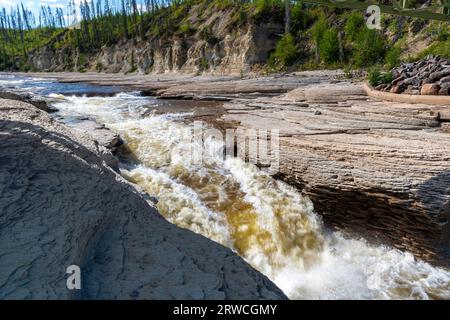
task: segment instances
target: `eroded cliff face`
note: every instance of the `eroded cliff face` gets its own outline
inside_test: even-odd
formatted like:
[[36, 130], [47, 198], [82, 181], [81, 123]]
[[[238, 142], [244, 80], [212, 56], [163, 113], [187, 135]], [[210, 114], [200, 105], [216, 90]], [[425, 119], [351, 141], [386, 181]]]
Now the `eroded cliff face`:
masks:
[[53, 71], [95, 71], [111, 73], [130, 73], [135, 72], [143, 74], [153, 73], [210, 74], [238, 74], [247, 73], [260, 64], [265, 64], [283, 31], [283, 25], [274, 23], [257, 24], [249, 23], [239, 27], [232, 27], [232, 11], [221, 11], [213, 13], [207, 20], [199, 23], [193, 7], [189, 22], [197, 31], [192, 35], [182, 33], [169, 36], [150, 36], [144, 39], [123, 40], [113, 46], [104, 46], [99, 50], [88, 53], [81, 53], [76, 50], [68, 48], [56, 49], [46, 46], [30, 54], [28, 63], [38, 70]]

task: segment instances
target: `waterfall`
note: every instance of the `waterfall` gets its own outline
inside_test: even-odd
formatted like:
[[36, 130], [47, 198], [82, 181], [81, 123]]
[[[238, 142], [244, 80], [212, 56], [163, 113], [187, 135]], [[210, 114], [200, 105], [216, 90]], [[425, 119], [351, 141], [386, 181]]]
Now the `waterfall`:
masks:
[[[450, 272], [415, 259], [411, 254], [387, 247], [370, 245], [363, 239], [349, 239], [338, 233], [327, 230], [316, 213], [310, 200], [292, 187], [275, 179], [255, 166], [237, 158], [221, 158], [212, 154], [200, 164], [189, 161], [187, 156], [195, 147], [185, 134], [191, 130], [191, 125], [182, 121], [184, 114], [155, 115], [150, 112], [156, 101], [133, 94], [119, 94], [113, 97], [94, 98], [82, 97], [65, 97], [54, 104], [60, 111], [58, 115], [68, 119], [78, 115], [91, 117], [122, 136], [135, 160], [122, 162], [121, 173], [126, 179], [141, 186], [147, 193], [158, 198], [158, 209], [165, 218], [178, 226], [189, 229], [233, 249], [255, 268], [266, 275], [274, 282], [292, 299], [450, 299]], [[221, 143], [209, 140], [208, 144]]]

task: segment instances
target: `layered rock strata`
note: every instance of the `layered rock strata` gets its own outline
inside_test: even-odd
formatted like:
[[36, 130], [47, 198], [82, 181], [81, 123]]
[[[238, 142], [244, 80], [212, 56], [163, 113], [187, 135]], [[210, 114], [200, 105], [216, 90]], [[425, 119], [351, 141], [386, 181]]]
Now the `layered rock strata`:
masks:
[[[223, 122], [246, 128], [280, 130], [280, 169], [278, 177], [296, 186], [312, 199], [316, 210], [324, 216], [325, 221], [336, 228], [394, 245], [403, 250], [407, 250], [425, 259], [439, 261], [447, 265], [450, 260], [450, 137], [448, 129], [442, 121], [438, 110], [428, 105], [383, 102], [368, 98], [360, 86], [352, 84], [327, 85], [301, 87], [281, 97], [248, 100], [242, 99], [229, 102], [223, 106], [229, 111], [220, 118]], [[260, 159], [262, 164], [268, 159]]]

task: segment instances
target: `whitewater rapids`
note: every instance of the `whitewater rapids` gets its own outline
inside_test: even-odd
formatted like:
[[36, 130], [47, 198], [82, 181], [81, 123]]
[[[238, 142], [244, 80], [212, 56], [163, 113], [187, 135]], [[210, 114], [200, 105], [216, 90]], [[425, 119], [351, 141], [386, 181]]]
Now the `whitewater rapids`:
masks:
[[[273, 178], [256, 167], [237, 158], [222, 159], [214, 156], [207, 157], [202, 165], [192, 164], [185, 155], [196, 147], [184, 138], [190, 126], [180, 121], [184, 114], [155, 115], [151, 113], [153, 100], [133, 94], [119, 94], [114, 97], [100, 98], [53, 96], [59, 100], [53, 105], [60, 110], [59, 115], [68, 120], [81, 116], [91, 117], [121, 135], [137, 160], [137, 164], [122, 163], [121, 173], [128, 180], [139, 185], [149, 194], [158, 198], [158, 209], [163, 216], [174, 224], [194, 231], [233, 249], [255, 268], [266, 275], [292, 299], [450, 299], [450, 271], [417, 260], [410, 254], [383, 246], [372, 246], [362, 239], [347, 239], [338, 233], [326, 231], [310, 200], [288, 185]], [[216, 141], [209, 141], [213, 148]]]

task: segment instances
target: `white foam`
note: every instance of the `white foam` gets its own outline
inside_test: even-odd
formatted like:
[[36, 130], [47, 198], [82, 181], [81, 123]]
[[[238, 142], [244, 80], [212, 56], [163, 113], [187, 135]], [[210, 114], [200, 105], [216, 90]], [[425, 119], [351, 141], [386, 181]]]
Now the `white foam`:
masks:
[[209, 238], [225, 245], [232, 246], [232, 244], [225, 219], [224, 217], [207, 208], [202, 202], [195, 191], [171, 178], [168, 174], [142, 166], [138, 166], [132, 169], [123, 169], [122, 174], [127, 178], [140, 184], [145, 190], [158, 198], [160, 203], [160, 208], [164, 210], [165, 216], [168, 220], [180, 226], [191, 229], [193, 231], [200, 234], [207, 234]]

